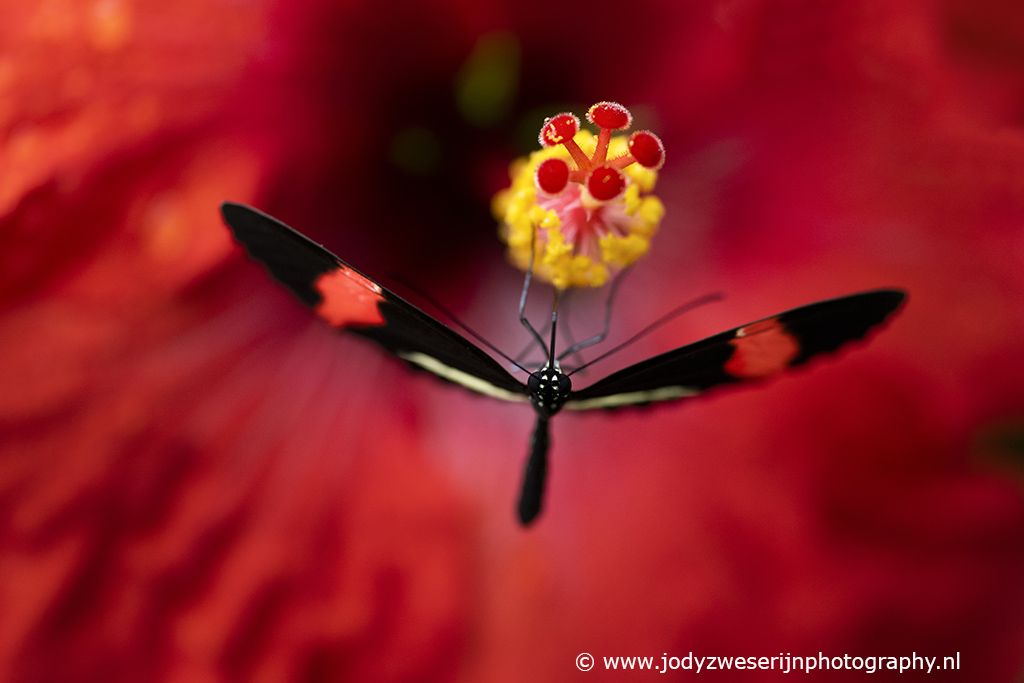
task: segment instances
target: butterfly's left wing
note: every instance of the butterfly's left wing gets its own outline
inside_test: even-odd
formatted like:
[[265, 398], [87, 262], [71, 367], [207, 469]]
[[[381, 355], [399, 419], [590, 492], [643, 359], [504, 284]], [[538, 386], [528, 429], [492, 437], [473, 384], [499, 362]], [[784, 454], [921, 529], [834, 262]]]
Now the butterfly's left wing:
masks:
[[250, 256], [263, 264], [273, 277], [289, 288], [299, 299], [332, 325], [369, 339], [416, 368], [429, 371], [442, 378], [483, 394], [509, 401], [528, 401], [526, 387], [483, 351], [459, 334], [353, 268], [325, 249], [272, 217], [245, 205], [225, 201], [221, 206], [222, 215], [238, 241], [243, 244]]
[[882, 289], [823, 301], [790, 310], [670, 351], [632, 365], [571, 394], [564, 408], [579, 410], [627, 406], [694, 396], [714, 386], [769, 377], [788, 368], [802, 364], [817, 354], [834, 351], [846, 342], [862, 338], [873, 328], [885, 321], [904, 301], [906, 293], [900, 290]]

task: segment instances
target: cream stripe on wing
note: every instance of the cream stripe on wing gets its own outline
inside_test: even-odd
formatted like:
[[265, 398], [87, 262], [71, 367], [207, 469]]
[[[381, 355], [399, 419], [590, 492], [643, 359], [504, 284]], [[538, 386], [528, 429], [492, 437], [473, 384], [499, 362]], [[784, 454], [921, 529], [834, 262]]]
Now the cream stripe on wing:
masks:
[[524, 393], [517, 393], [494, 385], [480, 378], [442, 363], [436, 359], [420, 352], [396, 352], [400, 358], [431, 372], [442, 378], [479, 393], [502, 400], [516, 402], [524, 402], [528, 400], [528, 396]]
[[565, 408], [573, 410], [583, 410], [603, 408], [612, 408], [695, 396], [701, 393], [699, 389], [682, 386], [667, 386], [652, 390], [629, 392], [587, 399], [571, 400], [565, 404]]

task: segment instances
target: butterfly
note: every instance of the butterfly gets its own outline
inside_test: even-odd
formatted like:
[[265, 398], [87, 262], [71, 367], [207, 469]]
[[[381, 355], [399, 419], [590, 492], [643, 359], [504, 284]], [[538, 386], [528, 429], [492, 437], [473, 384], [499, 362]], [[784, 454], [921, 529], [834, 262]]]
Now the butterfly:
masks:
[[777, 314], [640, 361], [580, 389], [573, 389], [569, 373], [563, 372], [554, 354], [554, 328], [548, 359], [522, 382], [473, 342], [348, 265], [326, 249], [272, 217], [243, 204], [224, 202], [221, 206], [222, 217], [251, 257], [264, 265], [273, 277], [331, 324], [368, 339], [411, 366], [484, 395], [508, 401], [532, 403], [536, 415], [518, 508], [519, 521], [526, 526], [536, 519], [541, 511], [550, 442], [549, 421], [560, 411], [617, 408], [692, 397], [716, 386], [766, 378], [862, 337], [891, 316], [906, 299], [906, 292], [894, 289], [879, 289], [813, 303]]

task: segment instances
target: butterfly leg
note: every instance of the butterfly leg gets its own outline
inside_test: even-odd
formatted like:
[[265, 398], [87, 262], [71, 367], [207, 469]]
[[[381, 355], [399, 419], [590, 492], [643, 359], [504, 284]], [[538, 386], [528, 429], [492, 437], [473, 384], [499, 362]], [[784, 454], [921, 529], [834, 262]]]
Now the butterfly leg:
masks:
[[562, 361], [567, 355], [572, 355], [577, 364], [581, 364], [584, 362], [576, 347], [577, 343], [570, 327], [570, 320], [569, 307], [572, 297], [573, 290], [565, 290], [559, 304], [561, 311], [559, 322], [561, 329], [561, 335], [570, 348], [565, 352], [557, 356], [557, 360]]
[[559, 354], [558, 359], [561, 360], [567, 356], [576, 353], [582, 349], [601, 342], [605, 339], [610, 329], [610, 323], [614, 300], [620, 285], [625, 276], [629, 272], [628, 269], [619, 272], [613, 281], [605, 305], [605, 316], [602, 331], [598, 334], [588, 339], [575, 343]]
[[[513, 357], [513, 361], [518, 365], [527, 362], [525, 360], [534, 349], [536, 343], [535, 339], [531, 339], [522, 349], [522, 350]], [[537, 331], [541, 337], [550, 331], [550, 323], [547, 323]], [[537, 363], [538, 368], [541, 363]]]
[[535, 255], [536, 233], [536, 226], [531, 239], [530, 262], [525, 277], [519, 305], [519, 317], [520, 321], [527, 329], [541, 348], [545, 357], [549, 356], [549, 351], [542, 338], [525, 316], [525, 308], [529, 290], [532, 279]]
[[[561, 326], [561, 333], [563, 337], [570, 345], [575, 344], [571, 331], [568, 326], [567, 304], [571, 299], [572, 290], [565, 290], [560, 293], [559, 305], [562, 311], [558, 321]], [[530, 340], [519, 353], [514, 356], [514, 360], [517, 364], [522, 363], [534, 347], [536, 340]], [[538, 329], [538, 334], [542, 337], [549, 334], [551, 329], [552, 321], [548, 321], [543, 326]], [[557, 359], [561, 361], [566, 354], [561, 354]], [[582, 359], [576, 354], [578, 360], [582, 363]], [[537, 363], [538, 367], [543, 363]], [[547, 352], [546, 346], [544, 351]]]
[[550, 444], [548, 418], [539, 414], [537, 420], [531, 441], [530, 454], [525, 470], [521, 494], [518, 505], [518, 513], [520, 521], [524, 526], [531, 524], [540, 513], [542, 505], [547, 468], [547, 457]]

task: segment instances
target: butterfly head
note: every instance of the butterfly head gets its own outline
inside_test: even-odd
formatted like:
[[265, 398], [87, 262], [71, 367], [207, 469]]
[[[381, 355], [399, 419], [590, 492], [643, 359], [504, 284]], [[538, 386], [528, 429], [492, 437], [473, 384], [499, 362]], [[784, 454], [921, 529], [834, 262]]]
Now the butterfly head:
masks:
[[557, 413], [564, 405], [568, 398], [571, 391], [571, 379], [559, 369], [556, 362], [556, 365], [546, 364], [540, 369], [530, 375], [527, 384], [532, 404], [537, 412], [545, 417], [550, 417]]

